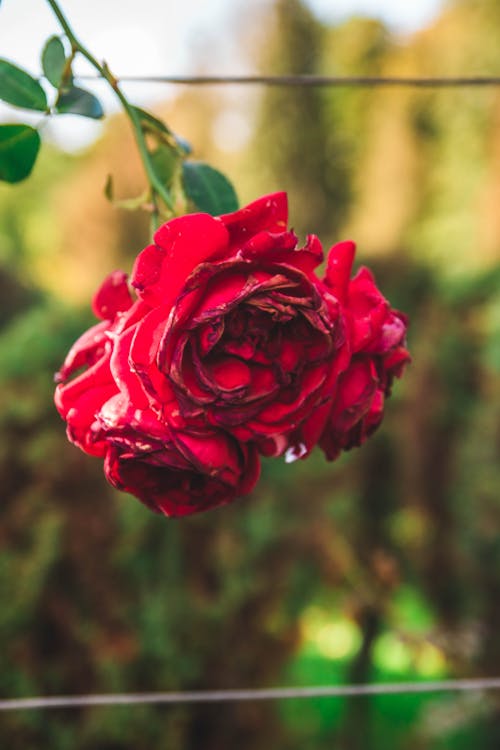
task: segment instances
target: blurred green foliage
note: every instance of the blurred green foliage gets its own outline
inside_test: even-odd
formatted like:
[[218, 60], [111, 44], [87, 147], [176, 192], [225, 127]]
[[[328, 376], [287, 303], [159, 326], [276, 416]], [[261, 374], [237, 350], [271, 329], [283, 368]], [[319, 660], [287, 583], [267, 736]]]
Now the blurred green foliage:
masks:
[[[113, 152], [121, 183], [133, 193], [137, 173], [122, 158], [127, 143], [119, 122], [85, 155], [70, 158], [55, 151], [44, 155], [34, 177], [21, 187], [0, 189], [0, 696], [5, 697], [93, 692], [228, 688], [500, 675], [500, 265], [498, 92], [322, 91], [292, 89], [265, 93], [260, 102], [253, 144], [245, 153], [227, 158], [230, 170], [259, 159], [263, 170], [240, 170], [237, 185], [243, 199], [276, 188], [289, 190], [292, 221], [299, 232], [318, 231], [325, 243], [349, 234], [360, 241], [360, 261], [370, 263], [386, 296], [411, 317], [410, 346], [414, 361], [389, 402], [383, 427], [366, 446], [328, 465], [319, 452], [303, 463], [265, 462], [262, 481], [252, 496], [203, 516], [168, 522], [105, 485], [100, 464], [68, 444], [52, 402], [52, 376], [75, 337], [90, 323], [89, 308], [77, 305], [107, 270], [130, 266], [132, 255], [147, 242], [144, 219], [106, 206], [98, 191]], [[496, 750], [500, 745], [500, 710], [496, 696], [434, 694], [427, 696], [381, 696], [369, 699], [94, 709], [3, 714], [0, 726], [0, 744], [13, 750], [35, 747], [56, 750], [194, 749], [359, 750]], [[322, 27], [299, 2], [278, 0], [265, 22], [268, 33], [262, 59], [267, 71], [290, 72], [453, 74], [490, 71], [500, 62], [497, 44], [500, 20], [494, 1], [453, 3], [434, 27], [401, 45], [376, 21], [357, 19], [333, 29]], [[208, 129], [209, 94], [178, 102], [177, 116]], [[225, 156], [206, 137], [202, 158], [222, 165]]]

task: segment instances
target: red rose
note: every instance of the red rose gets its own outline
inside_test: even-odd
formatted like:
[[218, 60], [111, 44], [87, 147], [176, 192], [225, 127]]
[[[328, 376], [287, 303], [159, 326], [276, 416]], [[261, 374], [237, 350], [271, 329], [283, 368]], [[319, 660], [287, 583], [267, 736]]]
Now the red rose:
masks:
[[286, 194], [279, 193], [263, 198], [234, 213], [215, 218], [205, 214], [194, 214], [170, 220], [155, 233], [154, 242], [138, 255], [131, 279], [139, 297], [133, 302], [124, 273], [116, 272], [106, 279], [93, 300], [94, 313], [102, 320], [75, 343], [57, 377], [56, 406], [67, 423], [68, 437], [86, 452], [104, 458], [105, 475], [113, 486], [132, 493], [154, 510], [172, 516], [186, 515], [231, 501], [251, 490], [259, 477], [259, 455], [286, 455], [288, 460], [305, 457], [318, 442], [329, 458], [365, 440], [382, 419], [384, 397], [389, 395], [393, 377], [400, 374], [409, 357], [404, 345], [406, 318], [390, 308], [366, 268], [350, 281], [354, 243], [343, 243], [330, 251], [326, 276], [321, 282], [314, 272], [324, 256], [318, 239], [311, 235], [300, 250], [294, 233], [287, 230]]
[[313, 271], [323, 258], [320, 242], [311, 235], [304, 249], [297, 249], [297, 237], [286, 229], [287, 217], [286, 194], [278, 193], [261, 199], [232, 214], [215, 218], [203, 214], [186, 216], [167, 222], [154, 236], [155, 244], [146, 248], [137, 259], [131, 281], [140, 297], [151, 309], [138, 324], [132, 340], [123, 349], [154, 409], [164, 402], [166, 390], [172, 389], [185, 423], [200, 429], [207, 425], [221, 427], [239, 440], [256, 442], [262, 454], [279, 455], [288, 449], [299, 426], [328, 399], [339, 371], [348, 364], [344, 322], [336, 298], [325, 293]]
[[377, 287], [371, 272], [366, 268], [362, 267], [351, 281], [350, 276], [355, 249], [354, 242], [344, 242], [333, 247], [329, 253], [327, 270], [324, 282], [326, 286], [340, 301], [348, 324], [351, 359], [349, 366], [339, 379], [327, 423], [319, 442], [328, 459], [334, 460], [341, 451], [360, 445], [376, 430], [383, 418], [384, 400], [391, 392], [393, 377], [400, 377], [406, 364], [410, 359], [405, 343], [407, 319], [400, 311], [392, 309]]

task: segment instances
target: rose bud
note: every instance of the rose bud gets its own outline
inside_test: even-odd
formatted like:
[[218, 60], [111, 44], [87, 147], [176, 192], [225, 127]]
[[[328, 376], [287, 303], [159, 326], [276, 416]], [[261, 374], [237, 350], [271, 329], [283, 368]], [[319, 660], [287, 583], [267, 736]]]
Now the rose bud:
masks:
[[354, 278], [350, 279], [355, 247], [353, 242], [344, 242], [331, 248], [324, 284], [339, 300], [348, 323], [350, 348], [352, 357], [349, 367], [340, 375], [327, 423], [319, 442], [329, 461], [335, 459], [340, 452], [362, 444], [377, 428], [383, 419], [385, 398], [390, 396], [393, 379], [402, 375], [405, 365], [411, 360], [406, 345], [407, 317], [392, 307], [378, 289], [372, 274], [367, 268], [362, 267]]

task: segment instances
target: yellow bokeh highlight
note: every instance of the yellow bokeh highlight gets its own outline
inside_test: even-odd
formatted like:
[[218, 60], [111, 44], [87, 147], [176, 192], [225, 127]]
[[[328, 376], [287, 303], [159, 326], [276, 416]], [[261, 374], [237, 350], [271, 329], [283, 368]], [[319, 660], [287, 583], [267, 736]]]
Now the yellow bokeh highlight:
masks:
[[357, 651], [361, 642], [361, 635], [357, 626], [354, 622], [345, 617], [333, 619], [329, 612], [318, 607], [310, 607], [305, 611], [301, 621], [301, 630], [304, 642], [326, 658], [340, 660], [350, 657]]
[[446, 670], [446, 662], [443, 652], [431, 643], [423, 643], [416, 657], [416, 666], [419, 674], [426, 677], [435, 677], [443, 675]]
[[383, 671], [400, 672], [404, 673], [410, 671], [413, 663], [413, 655], [411, 647], [395, 634], [388, 632], [379, 637], [374, 649], [374, 662], [377, 667]]
[[406, 639], [401, 635], [392, 632], [388, 632], [380, 636], [374, 648], [374, 662], [379, 670], [404, 674], [409, 673], [417, 673], [420, 677], [429, 678], [443, 676], [446, 671], [446, 660], [441, 650], [428, 641], [416, 641], [412, 639]]

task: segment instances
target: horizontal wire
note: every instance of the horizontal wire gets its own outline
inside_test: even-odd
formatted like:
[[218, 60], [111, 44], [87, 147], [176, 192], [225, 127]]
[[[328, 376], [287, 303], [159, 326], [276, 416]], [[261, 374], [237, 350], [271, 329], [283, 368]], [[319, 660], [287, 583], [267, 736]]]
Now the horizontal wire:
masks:
[[[333, 76], [311, 75], [214, 75], [152, 76], [122, 76], [117, 78], [118, 83], [147, 83], [189, 85], [225, 85], [229, 84], [248, 85], [282, 86], [305, 87], [381, 87], [385, 86], [400, 87], [438, 88], [451, 87], [477, 87], [500, 86], [500, 76], [428, 77], [367, 76]], [[82, 80], [97, 80], [100, 76], [76, 76]]]
[[500, 689], [500, 677], [498, 678], [479, 678], [421, 682], [381, 683], [338, 686], [322, 686], [299, 688], [272, 688], [202, 691], [138, 693], [122, 694], [102, 694], [24, 698], [0, 700], [0, 711], [43, 709], [150, 704], [212, 703], [223, 702], [262, 701], [290, 699], [300, 699], [326, 697], [352, 697], [420, 693], [481, 691]]

